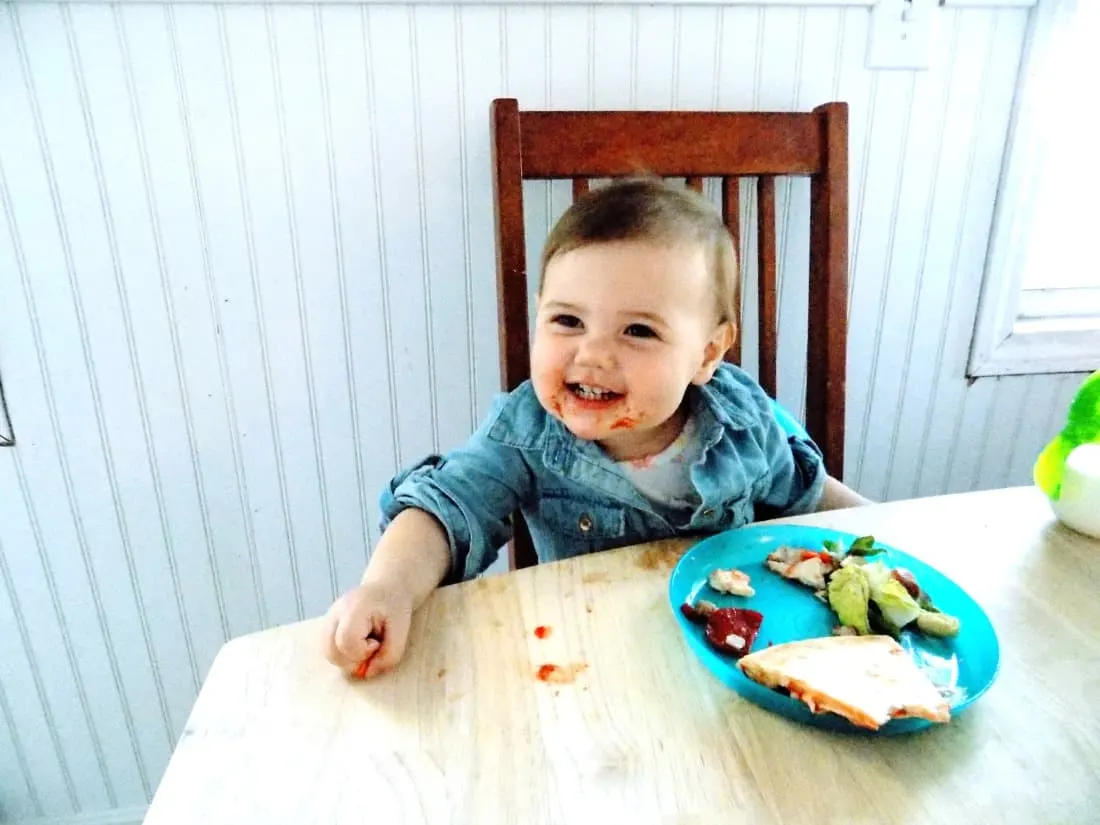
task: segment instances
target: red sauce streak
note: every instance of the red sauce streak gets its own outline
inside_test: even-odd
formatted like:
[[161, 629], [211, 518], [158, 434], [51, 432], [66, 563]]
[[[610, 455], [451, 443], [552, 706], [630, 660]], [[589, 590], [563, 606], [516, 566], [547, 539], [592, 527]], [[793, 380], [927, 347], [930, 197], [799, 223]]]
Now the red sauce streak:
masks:
[[535, 636], [540, 639], [544, 639], [548, 637], [552, 632], [552, 628], [546, 626], [540, 625], [535, 628], [534, 633]]
[[542, 664], [536, 672], [536, 678], [543, 682], [560, 685], [573, 683], [579, 674], [588, 668], [587, 664], [581, 663], [575, 663], [563, 666], [552, 664]]
[[628, 417], [623, 417], [614, 422], [611, 426], [611, 430], [620, 429], [632, 429], [637, 426], [638, 420]]
[[539, 667], [536, 675], [539, 680], [546, 682], [559, 681], [561, 670], [559, 666], [552, 664], [544, 664]]

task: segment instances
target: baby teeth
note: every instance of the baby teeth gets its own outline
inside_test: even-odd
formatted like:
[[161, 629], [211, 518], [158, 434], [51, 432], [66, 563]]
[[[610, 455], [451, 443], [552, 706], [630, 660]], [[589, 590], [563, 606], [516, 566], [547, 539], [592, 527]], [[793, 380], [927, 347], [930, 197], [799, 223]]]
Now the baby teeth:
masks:
[[584, 385], [577, 385], [577, 394], [581, 397], [594, 400], [601, 399], [611, 394], [609, 391], [586, 386]]

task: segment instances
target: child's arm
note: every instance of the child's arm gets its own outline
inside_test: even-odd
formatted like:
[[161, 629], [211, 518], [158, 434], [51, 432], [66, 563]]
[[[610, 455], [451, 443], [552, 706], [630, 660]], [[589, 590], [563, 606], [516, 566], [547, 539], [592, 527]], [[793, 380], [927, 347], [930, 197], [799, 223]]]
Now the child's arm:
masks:
[[531, 471], [521, 451], [488, 435], [497, 419], [495, 413], [466, 443], [443, 456], [433, 455], [397, 474], [383, 492], [380, 502], [384, 530], [359, 585], [332, 604], [323, 625], [322, 641], [325, 654], [334, 665], [359, 677], [373, 677], [397, 665], [404, 655], [413, 613], [441, 583], [473, 578], [487, 568], [511, 534], [511, 517], [531, 489]]
[[816, 508], [816, 512], [862, 506], [874, 503], [831, 476], [827, 476], [821, 498]]
[[410, 508], [400, 512], [388, 526], [371, 557], [360, 584], [336, 601], [326, 614], [322, 639], [326, 658], [348, 673], [370, 678], [394, 667], [404, 655], [413, 613], [442, 581], [452, 563], [447, 534], [435, 518], [422, 510]]

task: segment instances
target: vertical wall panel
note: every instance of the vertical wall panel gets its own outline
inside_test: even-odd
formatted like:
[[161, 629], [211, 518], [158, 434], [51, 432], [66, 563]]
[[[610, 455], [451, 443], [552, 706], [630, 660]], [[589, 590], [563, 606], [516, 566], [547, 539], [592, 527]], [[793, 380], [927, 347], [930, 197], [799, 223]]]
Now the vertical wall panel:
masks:
[[[1059, 427], [1080, 375], [967, 380], [963, 377], [1028, 12], [1020, 9], [944, 9], [932, 64], [927, 72], [872, 72], [863, 68], [869, 15], [865, 8], [654, 5], [123, 4], [0, 6], [0, 364], [19, 447], [0, 450], [0, 806], [4, 820], [100, 813], [145, 804], [216, 650], [230, 636], [318, 614], [357, 578], [379, 530], [378, 491], [399, 466], [459, 443], [487, 411], [498, 381], [488, 112], [492, 97], [515, 96], [524, 107], [805, 110], [834, 98], [850, 102], [850, 320], [847, 481], [883, 499], [1028, 482], [1035, 455]], [[800, 412], [804, 390], [808, 185], [795, 179], [778, 186], [780, 400]], [[545, 233], [570, 200], [568, 183], [525, 185], [531, 279]], [[755, 194], [750, 179], [742, 183], [745, 345], [756, 348]]]

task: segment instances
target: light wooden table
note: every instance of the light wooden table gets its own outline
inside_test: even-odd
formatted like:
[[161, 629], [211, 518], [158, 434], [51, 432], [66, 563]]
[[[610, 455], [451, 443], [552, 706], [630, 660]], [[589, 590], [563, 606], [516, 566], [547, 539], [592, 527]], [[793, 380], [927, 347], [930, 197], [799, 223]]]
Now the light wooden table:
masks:
[[[1002, 653], [1000, 677], [988, 693], [950, 724], [917, 735], [879, 738], [826, 733], [765, 712], [723, 687], [695, 660], [673, 619], [666, 593], [669, 572], [687, 543], [665, 543], [604, 553], [441, 589], [417, 616], [407, 657], [398, 670], [372, 683], [348, 681], [321, 658], [315, 621], [242, 637], [224, 646], [213, 666], [146, 818], [148, 825], [175, 823], [454, 823], [528, 825], [543, 823], [1010, 823], [1083, 825], [1100, 820], [1100, 545], [1055, 523], [1044, 499], [1030, 488], [907, 501], [796, 520], [866, 534], [920, 556], [960, 583], [985, 607], [998, 631]], [[541, 682], [535, 675], [542, 665], [558, 665], [562, 682]], [[552, 629], [544, 640], [533, 633], [541, 625]]]

